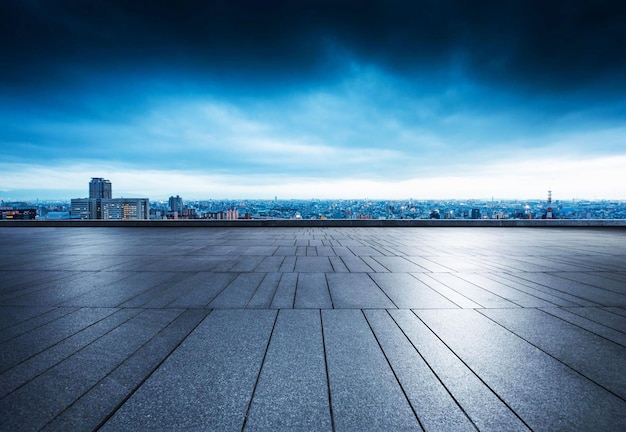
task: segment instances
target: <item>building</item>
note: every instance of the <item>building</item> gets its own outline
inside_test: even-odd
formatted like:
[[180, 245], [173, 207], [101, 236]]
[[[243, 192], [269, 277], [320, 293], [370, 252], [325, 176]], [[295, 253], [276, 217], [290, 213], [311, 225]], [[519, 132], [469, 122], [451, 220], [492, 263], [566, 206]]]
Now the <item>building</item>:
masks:
[[70, 218], [73, 219], [102, 219], [97, 215], [101, 214], [101, 210], [100, 201], [102, 200], [87, 198], [78, 198], [76, 199], [71, 199]]
[[149, 219], [149, 202], [148, 198], [114, 198], [110, 199], [102, 199], [101, 202], [103, 220], [130, 220]]
[[172, 212], [178, 212], [179, 215], [182, 215], [183, 211], [183, 199], [179, 196], [177, 195], [176, 197], [172, 196], [170, 196], [169, 201], [169, 210]]
[[148, 198], [112, 198], [112, 187], [110, 181], [102, 178], [92, 178], [89, 184], [89, 198], [76, 198], [71, 200], [70, 218], [75, 219], [88, 219], [121, 220], [149, 219], [149, 202]]
[[33, 208], [16, 208], [8, 206], [9, 207], [0, 207], [0, 220], [32, 220], [36, 219], [37, 213], [37, 209]]
[[112, 186], [110, 181], [102, 178], [92, 178], [89, 185], [89, 198], [94, 199], [112, 199]]

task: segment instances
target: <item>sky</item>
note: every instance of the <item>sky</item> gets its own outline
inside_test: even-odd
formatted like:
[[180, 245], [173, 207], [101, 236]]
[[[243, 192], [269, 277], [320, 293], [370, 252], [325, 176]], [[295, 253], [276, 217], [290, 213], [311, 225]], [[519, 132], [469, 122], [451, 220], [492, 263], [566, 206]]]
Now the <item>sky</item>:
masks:
[[544, 198], [551, 189], [554, 199], [626, 199], [626, 3], [622, 1], [480, 1], [323, 1], [278, 1], [0, 0], [0, 200], [64, 199], [87, 196], [90, 177], [104, 177], [112, 182], [114, 197], [147, 197], [154, 201], [178, 194], [185, 199], [409, 199], [523, 199]]

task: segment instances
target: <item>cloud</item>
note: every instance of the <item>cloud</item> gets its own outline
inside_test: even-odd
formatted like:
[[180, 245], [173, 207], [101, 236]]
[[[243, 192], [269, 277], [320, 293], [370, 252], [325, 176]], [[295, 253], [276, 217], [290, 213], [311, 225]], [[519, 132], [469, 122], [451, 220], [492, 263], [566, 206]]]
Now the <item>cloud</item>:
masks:
[[230, 77], [240, 84], [259, 83], [285, 85], [336, 74], [343, 66], [346, 54], [363, 63], [374, 64], [392, 73], [410, 77], [417, 71], [450, 74], [460, 71], [472, 80], [545, 92], [572, 91], [581, 87], [614, 85], [622, 77], [626, 66], [626, 32], [623, 27], [626, 11], [624, 3], [616, 0], [531, 2], [523, 1], [492, 1], [470, 2], [462, 0], [414, 2], [390, 1], [359, 2], [280, 1], [246, 2], [92, 1], [65, 1], [55, 2], [3, 2], [0, 9], [3, 68], [0, 72], [3, 81], [41, 86], [50, 82], [63, 83], [65, 73], [73, 67], [110, 73], [121, 70], [131, 71], [136, 69], [169, 70], [174, 69], [221, 76], [227, 82]]
[[[156, 179], [170, 175], [216, 183], [224, 189], [245, 197], [244, 183], [254, 195], [266, 186], [288, 195], [295, 184], [302, 193], [369, 190], [409, 191], [413, 188], [443, 191], [438, 185], [449, 185], [452, 194], [473, 183], [467, 191], [488, 189], [489, 181], [477, 183], [478, 176], [514, 161], [554, 162], [565, 161], [619, 159], [624, 155], [626, 93], [623, 78], [626, 74], [626, 5], [616, 1], [491, 2], [443, 1], [406, 2], [386, 1], [358, 2], [280, 1], [258, 2], [81, 1], [63, 0], [54, 3], [34, 1], [0, 2], [0, 154], [2, 162], [23, 168], [49, 165], [60, 188], [66, 188], [65, 168], [86, 177], [144, 169], [156, 185], [168, 186]], [[516, 175], [499, 172], [496, 176], [512, 184]], [[442, 181], [446, 178], [466, 178], [467, 182]]]

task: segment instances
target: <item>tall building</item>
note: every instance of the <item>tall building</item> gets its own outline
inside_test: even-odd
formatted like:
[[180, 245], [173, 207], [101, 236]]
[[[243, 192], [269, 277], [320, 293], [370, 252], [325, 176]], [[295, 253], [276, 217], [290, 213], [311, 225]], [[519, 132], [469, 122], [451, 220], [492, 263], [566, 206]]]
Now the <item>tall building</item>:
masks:
[[112, 199], [112, 186], [110, 181], [102, 178], [92, 178], [89, 185], [89, 198], [94, 199]]
[[182, 215], [183, 211], [183, 199], [179, 196], [177, 195], [176, 197], [172, 196], [170, 196], [169, 201], [169, 210], [172, 212], [178, 212], [179, 215]]

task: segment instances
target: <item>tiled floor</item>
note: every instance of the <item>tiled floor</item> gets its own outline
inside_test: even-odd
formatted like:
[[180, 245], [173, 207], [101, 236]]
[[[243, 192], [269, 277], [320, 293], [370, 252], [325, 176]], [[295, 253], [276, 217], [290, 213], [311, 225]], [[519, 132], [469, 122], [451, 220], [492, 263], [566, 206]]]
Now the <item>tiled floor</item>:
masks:
[[626, 229], [529, 228], [0, 228], [0, 431], [39, 430], [344, 430], [509, 431], [513, 430], [626, 431]]

